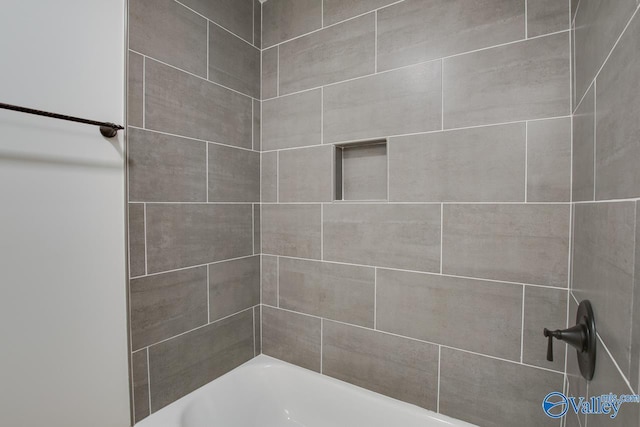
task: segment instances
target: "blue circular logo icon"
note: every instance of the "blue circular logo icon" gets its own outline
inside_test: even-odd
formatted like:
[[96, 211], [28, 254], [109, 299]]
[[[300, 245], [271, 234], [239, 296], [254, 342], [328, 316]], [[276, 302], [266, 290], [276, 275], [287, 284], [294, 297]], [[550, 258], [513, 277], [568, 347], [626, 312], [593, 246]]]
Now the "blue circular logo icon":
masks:
[[545, 413], [550, 417], [556, 419], [563, 417], [569, 409], [568, 401], [566, 397], [563, 393], [557, 392], [551, 392], [545, 396], [542, 403], [542, 407]]

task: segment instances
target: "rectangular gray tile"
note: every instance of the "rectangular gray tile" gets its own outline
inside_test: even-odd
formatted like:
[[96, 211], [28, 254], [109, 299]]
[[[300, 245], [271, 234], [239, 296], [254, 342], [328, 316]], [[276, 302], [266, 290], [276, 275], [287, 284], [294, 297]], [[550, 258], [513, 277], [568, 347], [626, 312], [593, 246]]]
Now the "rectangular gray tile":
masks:
[[630, 375], [630, 381], [632, 386], [636, 391], [640, 390], [640, 212], [639, 205], [640, 203], [636, 202], [636, 215], [635, 260], [634, 289], [633, 293], [632, 328], [631, 358]]
[[571, 7], [570, 0], [527, 0], [527, 37], [534, 37], [559, 31], [568, 30], [570, 26], [570, 19]]
[[260, 254], [261, 250], [261, 227], [260, 229], [261, 221], [261, 204], [254, 204], [253, 209], [254, 219], [253, 217], [254, 225], [254, 232], [253, 249], [254, 247], [253, 254]]
[[263, 134], [262, 146], [264, 151], [321, 144], [321, 109], [322, 101], [320, 89], [310, 91], [269, 100], [263, 102], [262, 130]]
[[336, 264], [324, 262], [283, 258], [279, 259], [279, 306], [286, 309], [340, 321], [373, 328], [374, 324], [374, 301], [375, 273], [373, 268]]
[[635, 0], [620, 0], [612, 2], [596, 1], [580, 1], [575, 20], [575, 78], [576, 96], [579, 101], [592, 82], [628, 21], [631, 17], [637, 5]]
[[151, 273], [197, 265], [233, 258], [251, 255], [253, 251], [252, 220], [252, 205], [217, 205], [191, 204], [187, 205], [171, 204], [147, 204], [147, 220], [148, 272]]
[[262, 326], [262, 349], [264, 354], [271, 356], [320, 373], [321, 359], [321, 319], [278, 309], [263, 305], [262, 310], [263, 321]]
[[573, 149], [572, 170], [573, 175], [572, 179], [573, 191], [572, 193], [573, 201], [587, 201], [594, 200], [594, 155], [595, 133], [595, 107], [594, 88], [591, 87], [582, 102], [576, 110], [573, 116]]
[[261, 276], [261, 284], [262, 298], [261, 302], [264, 304], [274, 306], [274, 307], [278, 306], [278, 257], [266, 255], [262, 255]]
[[630, 198], [640, 196], [640, 172], [636, 162], [640, 157], [640, 127], [637, 120], [640, 115], [640, 100], [636, 90], [640, 76], [640, 15], [636, 16], [620, 40], [597, 79], [596, 94], [596, 172], [596, 200]]
[[279, 65], [280, 93], [284, 94], [321, 86], [373, 73], [375, 72], [375, 15], [371, 13], [344, 23], [333, 26], [303, 37], [290, 41], [279, 46]]
[[280, 151], [278, 155], [278, 185], [280, 202], [329, 202], [333, 200], [333, 146], [314, 147]]
[[478, 0], [471, 2], [464, 0], [407, 0], [378, 11], [378, 70], [386, 70], [439, 58], [468, 51], [523, 39], [525, 35], [525, 0]]
[[128, 55], [127, 94], [127, 125], [132, 126], [143, 127], [143, 111], [144, 95], [143, 91], [144, 85], [144, 57], [129, 50]]
[[215, 24], [209, 24], [209, 80], [210, 80], [255, 98], [260, 98], [260, 50], [244, 40], [237, 37]]
[[254, 28], [253, 32], [254, 34], [254, 38], [253, 43], [255, 47], [261, 48], [262, 44], [261, 38], [262, 28], [262, 2], [259, 0], [253, 0], [254, 8], [253, 14], [254, 18]]
[[261, 336], [261, 306], [257, 306], [253, 308], [254, 314], [254, 355], [257, 356], [262, 353]]
[[252, 309], [201, 328], [151, 347], [149, 353], [152, 413], [233, 369], [252, 358], [254, 353], [253, 316]]
[[[596, 351], [597, 355], [597, 367], [593, 379], [589, 384], [589, 396], [598, 396], [605, 395], [612, 393], [619, 396], [623, 394], [634, 394], [628, 386], [624, 379], [599, 340]], [[609, 415], [587, 415], [587, 425], [590, 427], [628, 427], [640, 425], [640, 405], [637, 403], [623, 403], [616, 417], [612, 419]]]
[[548, 392], [562, 390], [563, 378], [562, 374], [446, 348], [442, 348], [441, 355], [440, 382], [440, 412], [458, 419], [489, 427], [511, 426], [517, 419], [517, 425], [525, 427], [558, 426], [558, 421], [548, 417], [541, 409], [541, 401]]
[[570, 210], [568, 205], [485, 205], [445, 205], [443, 223], [443, 273], [483, 278], [563, 287], [567, 286], [567, 273], [569, 237], [569, 218]]
[[277, 159], [278, 153], [276, 152], [261, 153], [262, 163], [261, 168], [261, 201], [264, 203], [277, 202]]
[[425, 274], [379, 269], [377, 273], [377, 329], [436, 343], [517, 361], [520, 361], [522, 305], [522, 286], [517, 285]]
[[204, 140], [251, 149], [252, 144], [252, 134], [251, 99], [245, 96], [151, 60], [146, 60], [146, 124], [147, 128]]
[[253, 151], [262, 151], [261, 142], [261, 102], [257, 100], [253, 100]]
[[436, 205], [382, 204], [341, 204], [343, 205], [324, 205], [324, 259], [326, 260], [413, 270], [438, 272], [440, 268], [440, 206]]
[[440, 129], [442, 108], [441, 89], [441, 61], [435, 61], [385, 73], [341, 83], [324, 88], [324, 142], [336, 142], [371, 139], [400, 134], [423, 132]]
[[630, 333], [632, 317], [633, 284], [636, 212], [634, 202], [582, 204], [575, 205], [574, 235], [573, 292], [578, 300], [589, 299], [593, 305], [599, 333], [614, 357], [622, 367], [626, 376], [629, 372], [630, 348]]
[[129, 7], [129, 47], [133, 50], [202, 77], [206, 77], [207, 45], [207, 20], [173, 0], [131, 0]]
[[132, 279], [130, 283], [131, 330], [132, 349], [137, 350], [206, 324], [208, 319], [207, 308], [207, 268], [203, 266], [196, 268]]
[[[565, 353], [563, 345], [554, 346], [554, 362], [546, 361], [546, 348], [548, 341], [543, 335], [543, 329], [547, 328], [551, 330], [567, 328], [567, 291], [548, 288], [525, 286], [524, 309], [523, 359], [524, 363], [564, 372], [565, 362]], [[569, 319], [569, 326], [574, 326], [574, 319]], [[569, 356], [573, 357], [573, 353], [569, 350]]]
[[273, 47], [262, 51], [262, 62], [261, 83], [262, 99], [266, 99], [273, 98], [278, 96], [278, 51], [279, 47]]
[[208, 202], [260, 202], [260, 153], [216, 144], [209, 144], [208, 149]]
[[146, 349], [136, 352], [131, 355], [131, 364], [133, 388], [134, 414], [134, 422], [138, 422], [145, 418], [150, 414], [149, 405], [149, 399], [147, 357], [147, 350]]
[[130, 277], [140, 276], [146, 274], [146, 270], [145, 253], [146, 253], [145, 240], [144, 205], [139, 203], [130, 203], [128, 206], [128, 229], [129, 251], [129, 273]]
[[495, 123], [562, 116], [570, 115], [570, 49], [568, 32], [552, 35], [489, 49], [445, 59], [443, 79], [444, 91], [444, 128], [453, 128]]
[[390, 335], [370, 330], [325, 320], [323, 326], [323, 373], [336, 378], [385, 395], [432, 410], [436, 410], [438, 379], [438, 347], [433, 345]]
[[569, 202], [571, 195], [571, 146], [572, 130], [571, 117], [528, 122], [527, 133], [527, 202]]
[[272, 0], [263, 4], [263, 32], [262, 37], [263, 47], [269, 47], [317, 29], [321, 28], [322, 24], [322, 0]]
[[525, 127], [524, 123], [513, 124], [393, 138], [389, 142], [389, 183], [390, 201], [525, 201]]
[[205, 16], [210, 20], [230, 31], [249, 42], [252, 42], [253, 32], [253, 0], [181, 0], [180, 2], [199, 13]]
[[344, 20], [360, 15], [396, 2], [398, 0], [323, 0], [323, 22], [325, 26], [331, 25]]
[[387, 156], [387, 144], [381, 144], [349, 146], [342, 147], [341, 172], [343, 200], [386, 200], [388, 187], [387, 183], [388, 179]]
[[260, 256], [227, 261], [209, 265], [209, 301], [210, 321], [214, 321], [254, 306], [260, 303]]
[[304, 258], [321, 259], [321, 206], [312, 204], [276, 205], [264, 204], [262, 208], [262, 237], [263, 252], [267, 254], [289, 256]]
[[136, 201], [161, 202], [206, 202], [206, 143], [138, 129], [130, 129], [128, 136], [129, 190], [130, 199]]

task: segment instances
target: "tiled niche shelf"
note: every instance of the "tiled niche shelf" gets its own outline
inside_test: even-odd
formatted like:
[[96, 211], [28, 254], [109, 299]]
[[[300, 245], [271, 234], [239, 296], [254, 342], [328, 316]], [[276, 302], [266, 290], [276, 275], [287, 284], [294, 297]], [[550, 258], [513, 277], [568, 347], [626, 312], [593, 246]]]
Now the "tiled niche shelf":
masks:
[[388, 178], [387, 167], [387, 140], [374, 140], [335, 146], [335, 181], [336, 185], [335, 196], [335, 201], [386, 201], [388, 197], [387, 191], [388, 187], [387, 182]]

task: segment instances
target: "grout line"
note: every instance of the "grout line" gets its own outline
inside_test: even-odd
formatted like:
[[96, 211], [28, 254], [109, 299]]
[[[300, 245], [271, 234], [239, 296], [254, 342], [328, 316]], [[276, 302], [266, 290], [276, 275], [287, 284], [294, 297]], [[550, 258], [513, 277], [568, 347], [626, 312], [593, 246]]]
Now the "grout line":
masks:
[[520, 363], [523, 363], [524, 347], [524, 335], [525, 313], [525, 291], [526, 287], [524, 285], [522, 288], [522, 302], [521, 323], [521, 333], [520, 337], [521, 339], [520, 348], [521, 352], [520, 357]]
[[528, 39], [528, 0], [525, 0], [524, 5], [524, 11], [525, 35], [525, 39]]
[[147, 128], [141, 128], [133, 125], [129, 125], [128, 128], [147, 131], [148, 132], [160, 134], [179, 138], [184, 139], [217, 145], [226, 147], [230, 148], [234, 148], [247, 151], [254, 152], [254, 150], [248, 148], [237, 146], [227, 144], [213, 141], [196, 138], [178, 134], [171, 133], [153, 129]]
[[206, 68], [207, 66], [206, 73], [206, 79], [209, 80], [210, 74], [210, 23], [207, 19], [207, 41], [206, 39], [207, 47], [207, 57]]
[[206, 183], [206, 202], [209, 203], [209, 143], [205, 143], [205, 163], [206, 171], [205, 175]]
[[253, 343], [254, 357], [256, 357], [256, 335], [255, 322], [256, 318], [255, 313], [255, 305], [252, 309], [253, 323]]
[[143, 90], [142, 99], [142, 129], [146, 128], [146, 57], [144, 56], [142, 57], [143, 61], [143, 74], [142, 78], [143, 86], [142, 92]]
[[148, 396], [149, 414], [153, 413], [152, 412], [151, 397], [151, 387], [150, 368], [150, 364], [149, 347], [146, 348], [147, 369]]
[[619, 374], [622, 378], [632, 394], [636, 394], [630, 382], [625, 375], [615, 359], [608, 348], [605, 344], [600, 334], [597, 331], [596, 336], [597, 336], [600, 343], [605, 350], [609, 357], [613, 363]]
[[280, 188], [279, 181], [279, 163], [280, 151], [276, 151], [276, 203], [280, 203], [279, 192], [279, 186]]
[[280, 69], [279, 50], [279, 45], [276, 49], [277, 60], [276, 73], [276, 94], [278, 98], [280, 95]]
[[211, 319], [210, 300], [210, 270], [209, 265], [206, 266], [207, 274], [207, 318], [208, 316], [207, 323], [211, 323]]
[[143, 203], [143, 211], [144, 229], [144, 233], [145, 255], [145, 275], [148, 275], [149, 270], [148, 269], [148, 254], [147, 233], [147, 210], [146, 203]]
[[377, 331], [377, 281], [378, 269], [376, 266], [374, 269], [374, 310], [373, 329]]
[[245, 256], [215, 261], [208, 263], [193, 265], [185, 267], [174, 269], [159, 271], [160, 272], [149, 273], [145, 275], [137, 276], [131, 278], [132, 280], [144, 277], [150, 277], [168, 273], [170, 273], [192, 269], [212, 265], [233, 261], [249, 258], [257, 255], [252, 254]]
[[252, 246], [253, 254], [256, 255], [256, 251], [255, 232], [255, 219], [256, 221], [255, 214], [255, 204], [252, 204], [251, 212], [252, 220]]
[[444, 59], [441, 59], [441, 128], [444, 132]]
[[430, 63], [449, 59], [465, 55], [519, 43], [523, 43], [540, 38], [548, 37], [570, 32], [570, 30], [567, 29], [555, 32], [532, 37], [528, 39], [523, 39], [473, 50], [438, 58], [431, 59], [424, 61], [385, 70], [339, 81], [325, 84], [321, 86], [317, 86], [279, 95], [275, 97], [265, 99], [265, 101], [273, 100], [283, 96], [289, 96], [318, 89], [322, 87], [330, 87], [353, 81], [372, 77], [414, 67], [418, 67]]
[[[638, 310], [640, 310], [640, 307], [635, 307], [635, 301], [640, 300], [636, 297], [635, 293], [639, 292], [640, 288], [636, 283], [636, 268], [634, 268], [632, 272], [632, 281], [630, 282], [634, 284], [632, 289], [631, 300], [631, 325], [629, 333], [629, 343], [633, 343], [634, 329], [634, 313]], [[638, 243], [637, 238], [638, 234], [637, 232], [638, 230], [637, 219], [634, 223], [634, 231], [633, 235], [634, 239], [634, 247], [633, 258], [630, 258], [635, 261], [637, 258], [637, 247]], [[634, 205], [634, 218], [638, 219], [638, 204], [637, 201]], [[636, 362], [630, 359], [630, 374], [633, 370], [631, 365]], [[640, 389], [635, 391], [640, 393]], [[636, 328], [640, 325], [635, 325]]]
[[441, 231], [440, 242], [440, 274], [442, 275], [444, 274], [443, 269], [443, 240], [444, 232], [443, 234], [444, 224], [444, 203], [441, 203], [441, 210], [440, 214], [441, 226], [440, 233]]
[[[525, 363], [521, 363], [518, 361], [512, 360], [468, 350], [447, 345], [402, 335], [378, 329], [377, 331], [367, 327], [355, 324], [346, 323], [346, 322], [334, 319], [324, 319], [336, 323], [360, 329], [406, 339], [411, 341], [423, 343], [441, 347], [479, 356], [523, 366], [525, 366], [541, 370], [558, 374], [563, 374], [561, 371]], [[323, 318], [319, 316], [287, 309], [280, 307], [276, 307], [266, 304], [264, 306], [301, 316], [317, 319], [323, 319]]]
[[322, 375], [323, 371], [323, 327], [324, 319], [320, 317], [320, 372]]
[[524, 182], [524, 202], [527, 203], [528, 199], [528, 126], [528, 122], [525, 122], [525, 153]]
[[597, 82], [595, 79], [593, 82], [594, 110], [593, 118], [594, 116], [593, 131], [593, 167], [593, 200], [596, 201], [596, 194], [597, 162], [597, 115]]
[[320, 204], [321, 209], [320, 214], [321, 212], [320, 225], [320, 236], [321, 250], [320, 259], [324, 261], [324, 211], [324, 204]]
[[[252, 39], [252, 43], [251, 41], [252, 46], [256, 47], [255, 44], [256, 40], [255, 33], [256, 33], [255, 28], [255, 0], [253, 0], [252, 3], [252, 17], [251, 15], [252, 21], [252, 33], [251, 37]], [[255, 342], [254, 344], [254, 356], [255, 354]], [[255, 329], [254, 331], [254, 338], [255, 336]]]
[[277, 298], [276, 303], [276, 307], [280, 308], [280, 284], [279, 280], [280, 276], [280, 270], [279, 266], [280, 262], [279, 263], [280, 257], [276, 255], [276, 289], [277, 293], [276, 294]]
[[[369, 204], [388, 205], [438, 205], [442, 204], [449, 205], [483, 205], [487, 206], [500, 205], [531, 206], [547, 206], [551, 205], [564, 206], [570, 206], [571, 202], [530, 202], [526, 203], [522, 201], [509, 202], [491, 201], [462, 202], [430, 201], [426, 202], [406, 201], [388, 201], [385, 199], [377, 199], [375, 200], [346, 200], [326, 201], [322, 202], [318, 201], [292, 202], [264, 202], [263, 205], [315, 205], [319, 204], [330, 205], [347, 205], [356, 204], [365, 205]], [[206, 202], [146, 202], [150, 204], [199, 204], [206, 205]], [[238, 204], [243, 205], [250, 204], [253, 202], [210, 202], [211, 205], [216, 204], [222, 205], [227, 204]], [[578, 203], [608, 203], [617, 200], [603, 200], [595, 201], [575, 202]], [[637, 200], [638, 199], [621, 199], [617, 202], [625, 202]], [[143, 202], [132, 202], [130, 203], [141, 203]]]
[[321, 137], [320, 140], [320, 145], [324, 145], [324, 87], [321, 87], [320, 89], [321, 101], [320, 118], [321, 124], [320, 133]]
[[441, 376], [442, 354], [442, 347], [440, 344], [438, 347], [438, 369], [437, 390], [437, 397], [436, 412], [440, 414], [440, 400]]
[[222, 202], [216, 201], [208, 202], [204, 201], [196, 202], [167, 202], [145, 201], [132, 201], [129, 203], [145, 203], [149, 205], [196, 205], [211, 206], [222, 205], [220, 206], [229, 205], [250, 205], [258, 202], [249, 202], [251, 201], [243, 202]]
[[378, 14], [377, 9], [374, 13], [374, 74], [378, 72]]
[[321, 29], [324, 28], [324, 0], [321, 0]]

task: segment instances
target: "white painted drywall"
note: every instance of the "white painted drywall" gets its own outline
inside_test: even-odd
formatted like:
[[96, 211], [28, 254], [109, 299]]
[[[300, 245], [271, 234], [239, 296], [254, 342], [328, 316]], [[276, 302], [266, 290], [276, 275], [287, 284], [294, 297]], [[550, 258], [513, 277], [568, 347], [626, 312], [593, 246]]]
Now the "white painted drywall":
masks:
[[[126, 321], [125, 256], [125, 228], [123, 134], [113, 140], [102, 139], [97, 128], [0, 110], [0, 426], [23, 427], [121, 427], [130, 426]], [[0, 101], [57, 112], [120, 123], [124, 122], [124, 34], [125, 0], [3, 0], [0, 6]]]

